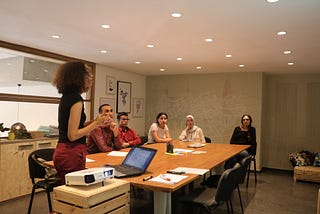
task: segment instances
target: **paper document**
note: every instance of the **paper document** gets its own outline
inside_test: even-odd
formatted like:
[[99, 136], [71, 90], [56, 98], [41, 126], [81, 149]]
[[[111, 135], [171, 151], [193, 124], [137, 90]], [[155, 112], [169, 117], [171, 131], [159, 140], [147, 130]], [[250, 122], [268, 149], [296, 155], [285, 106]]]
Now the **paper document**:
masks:
[[210, 171], [207, 169], [192, 168], [184, 167], [179, 167], [177, 168], [172, 170], [172, 171], [177, 172], [183, 172], [189, 174], [193, 174], [202, 175]]
[[189, 153], [195, 151], [193, 150], [187, 149], [175, 148], [174, 149], [174, 153]]
[[95, 162], [95, 160], [87, 158], [86, 157], [86, 162]]
[[106, 155], [111, 156], [125, 157], [128, 153], [128, 152], [113, 151], [110, 152]]
[[169, 184], [175, 184], [188, 177], [188, 176], [172, 174], [160, 174], [160, 175], [149, 180], [150, 181], [159, 182]]

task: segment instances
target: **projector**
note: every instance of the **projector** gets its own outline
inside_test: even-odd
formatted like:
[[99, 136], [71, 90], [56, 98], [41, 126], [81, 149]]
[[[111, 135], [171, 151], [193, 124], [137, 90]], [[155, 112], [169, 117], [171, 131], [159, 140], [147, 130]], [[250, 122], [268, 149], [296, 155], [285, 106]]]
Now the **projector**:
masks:
[[86, 186], [102, 182], [108, 178], [113, 178], [114, 176], [114, 168], [110, 167], [96, 167], [98, 168], [93, 168], [72, 172], [65, 175], [65, 181], [66, 185], [79, 185]]

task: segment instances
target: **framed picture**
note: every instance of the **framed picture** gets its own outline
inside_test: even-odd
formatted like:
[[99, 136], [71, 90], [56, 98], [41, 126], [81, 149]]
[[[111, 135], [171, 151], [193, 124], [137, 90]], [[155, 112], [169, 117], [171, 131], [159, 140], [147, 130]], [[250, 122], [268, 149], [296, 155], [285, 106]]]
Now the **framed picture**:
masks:
[[108, 104], [113, 108], [111, 109], [115, 110], [115, 99], [113, 98], [109, 98], [101, 97], [100, 100], [99, 106], [103, 104]]
[[116, 92], [116, 81], [115, 77], [113, 77], [107, 76], [106, 79], [106, 94], [115, 94]]
[[144, 102], [143, 98], [133, 98], [132, 114], [133, 117], [143, 117], [144, 107]]
[[131, 107], [131, 82], [117, 81], [117, 113], [121, 112], [125, 112], [130, 113]]

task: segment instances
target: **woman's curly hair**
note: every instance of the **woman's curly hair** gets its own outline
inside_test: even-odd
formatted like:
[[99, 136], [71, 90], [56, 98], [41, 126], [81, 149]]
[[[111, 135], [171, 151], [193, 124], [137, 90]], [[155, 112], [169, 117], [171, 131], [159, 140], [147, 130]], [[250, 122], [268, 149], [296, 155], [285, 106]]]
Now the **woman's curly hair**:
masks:
[[58, 93], [63, 93], [76, 92], [80, 94], [87, 91], [88, 89], [86, 85], [86, 80], [88, 76], [92, 76], [91, 68], [84, 63], [82, 62], [68, 62], [66, 63], [61, 65], [56, 72], [54, 77], [52, 81], [52, 84], [57, 87], [58, 91]]

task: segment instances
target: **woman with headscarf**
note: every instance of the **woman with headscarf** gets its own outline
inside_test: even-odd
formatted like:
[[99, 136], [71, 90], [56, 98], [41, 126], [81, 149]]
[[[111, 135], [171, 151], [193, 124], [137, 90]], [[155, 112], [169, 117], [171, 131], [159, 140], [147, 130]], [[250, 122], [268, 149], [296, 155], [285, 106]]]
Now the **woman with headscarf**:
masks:
[[187, 115], [186, 120], [186, 128], [184, 129], [179, 137], [179, 140], [184, 141], [199, 141], [200, 139], [200, 142], [205, 143], [205, 138], [203, 132], [201, 128], [195, 125], [194, 124], [194, 117], [191, 115]]

